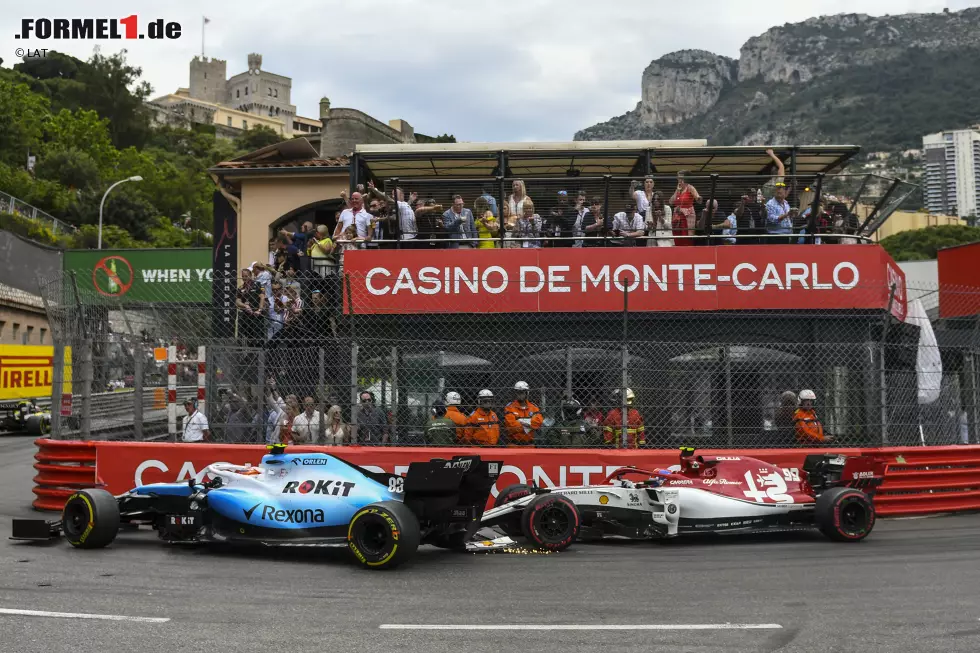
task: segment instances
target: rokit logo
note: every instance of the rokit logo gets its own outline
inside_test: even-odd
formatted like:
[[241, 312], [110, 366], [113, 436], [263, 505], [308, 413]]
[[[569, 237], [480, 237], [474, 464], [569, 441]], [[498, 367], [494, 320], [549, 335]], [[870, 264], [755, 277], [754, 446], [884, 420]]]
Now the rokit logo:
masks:
[[444, 466], [445, 469], [459, 469], [463, 471], [467, 471], [471, 468], [472, 460], [468, 459], [460, 460], [447, 462]]
[[283, 494], [309, 494], [309, 493], [333, 496], [340, 496], [347, 497], [357, 483], [344, 481], [326, 480], [307, 480], [302, 482], [294, 481], [287, 482], [282, 491]]

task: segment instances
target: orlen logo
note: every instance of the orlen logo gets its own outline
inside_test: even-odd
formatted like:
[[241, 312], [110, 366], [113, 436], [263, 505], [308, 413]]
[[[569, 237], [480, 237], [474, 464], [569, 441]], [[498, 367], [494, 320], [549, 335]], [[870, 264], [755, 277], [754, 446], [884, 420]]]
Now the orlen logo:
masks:
[[326, 480], [322, 480], [293, 481], [287, 482], [282, 491], [283, 494], [308, 494], [308, 493], [347, 497], [352, 489], [356, 486], [356, 483], [343, 481]]
[[[168, 39], [172, 40], [180, 38], [182, 29], [180, 23], [157, 18], [147, 21], [145, 33], [140, 30], [138, 15], [131, 15], [124, 18], [25, 18], [21, 20], [21, 31], [14, 34], [14, 39], [97, 40], [139, 39], [148, 38], [158, 40]], [[120, 24], [124, 30], [120, 31]]]

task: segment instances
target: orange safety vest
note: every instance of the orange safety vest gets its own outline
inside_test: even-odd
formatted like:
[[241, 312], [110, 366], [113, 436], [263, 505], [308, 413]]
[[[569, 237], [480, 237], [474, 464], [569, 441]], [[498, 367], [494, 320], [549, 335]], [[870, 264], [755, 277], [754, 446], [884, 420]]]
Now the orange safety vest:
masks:
[[[542, 426], [544, 419], [538, 407], [529, 401], [523, 406], [515, 399], [505, 407], [505, 416], [504, 420], [507, 436], [508, 445], [519, 446], [533, 445], [536, 433]], [[530, 419], [530, 431], [525, 431], [524, 425], [518, 421], [520, 419]]]
[[794, 414], [795, 430], [797, 442], [801, 444], [818, 444], [825, 442], [825, 437], [822, 425], [818, 419], [814, 410], [810, 409], [798, 408]]
[[457, 442], [459, 444], [469, 444], [469, 433], [470, 429], [467, 426], [468, 420], [467, 416], [460, 411], [456, 405], [447, 407], [445, 417], [449, 418], [457, 427], [455, 431]]
[[[622, 408], [614, 408], [607, 415], [603, 423], [604, 443], [613, 445], [617, 448], [622, 447]], [[632, 448], [645, 445], [645, 429], [642, 416], [636, 408], [629, 408], [627, 414], [627, 447]]]
[[466, 444], [470, 444], [486, 446], [496, 446], [499, 440], [499, 418], [493, 410], [488, 411], [478, 408], [471, 414], [467, 420], [468, 427], [467, 428]]

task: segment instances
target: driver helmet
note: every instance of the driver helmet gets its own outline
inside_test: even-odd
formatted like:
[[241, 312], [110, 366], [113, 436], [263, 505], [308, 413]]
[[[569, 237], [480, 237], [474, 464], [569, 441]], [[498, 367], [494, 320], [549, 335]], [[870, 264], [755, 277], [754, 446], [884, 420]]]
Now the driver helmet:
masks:
[[454, 391], [451, 391], [446, 394], [445, 401], [446, 406], [459, 406], [461, 403], [461, 397], [459, 393]]

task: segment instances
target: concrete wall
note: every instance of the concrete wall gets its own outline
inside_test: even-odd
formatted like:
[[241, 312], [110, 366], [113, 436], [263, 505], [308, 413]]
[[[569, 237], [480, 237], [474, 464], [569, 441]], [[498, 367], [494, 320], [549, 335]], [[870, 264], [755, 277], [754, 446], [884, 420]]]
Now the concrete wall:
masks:
[[414, 134], [400, 132], [362, 112], [355, 109], [338, 108], [321, 111], [323, 127], [320, 153], [322, 157], [335, 157], [351, 153], [357, 144], [393, 144], [414, 142]]
[[43, 246], [6, 231], [0, 231], [0, 283], [34, 294], [39, 295], [38, 276], [48, 279], [54, 279], [62, 274], [62, 253], [59, 249]]
[[289, 176], [281, 175], [260, 179], [243, 179], [241, 183], [242, 209], [238, 234], [239, 268], [256, 260], [264, 262], [268, 260], [268, 242], [271, 235], [270, 226], [280, 218], [302, 207], [318, 202], [337, 199], [341, 191], [348, 189], [350, 175], [345, 171], [329, 176]]

